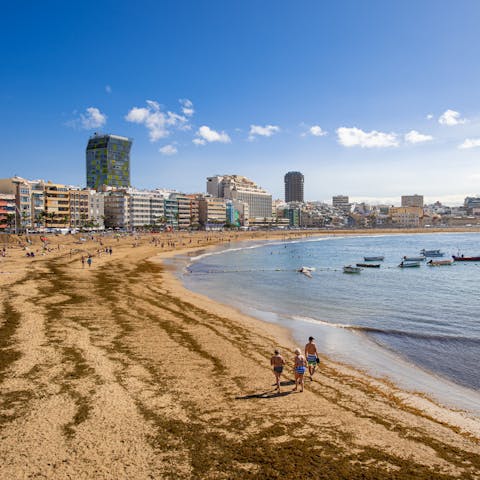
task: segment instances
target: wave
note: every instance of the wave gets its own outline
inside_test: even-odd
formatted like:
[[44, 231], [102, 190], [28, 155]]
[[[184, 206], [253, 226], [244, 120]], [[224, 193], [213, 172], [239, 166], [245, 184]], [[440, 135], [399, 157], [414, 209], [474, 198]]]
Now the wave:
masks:
[[[252, 245], [238, 247], [232, 248], [227, 248], [217, 251], [210, 251], [190, 258], [191, 262], [192, 263], [206, 257], [217, 255], [221, 255], [229, 253], [238, 251], [255, 249], [259, 248], [266, 247], [281, 245], [303, 243], [309, 243], [330, 240], [334, 239], [335, 240], [345, 239], [345, 236], [323, 236], [319, 238], [312, 238], [293, 240], [272, 240]], [[373, 236], [384, 236], [382, 235], [370, 235]]]
[[457, 335], [446, 335], [407, 331], [392, 329], [383, 329], [381, 328], [329, 322], [316, 319], [310, 317], [294, 316], [291, 318], [304, 322], [317, 324], [335, 328], [345, 329], [351, 331], [362, 332], [368, 334], [373, 334], [389, 336], [404, 337], [430, 341], [471, 343], [476, 345], [480, 345], [480, 338]]

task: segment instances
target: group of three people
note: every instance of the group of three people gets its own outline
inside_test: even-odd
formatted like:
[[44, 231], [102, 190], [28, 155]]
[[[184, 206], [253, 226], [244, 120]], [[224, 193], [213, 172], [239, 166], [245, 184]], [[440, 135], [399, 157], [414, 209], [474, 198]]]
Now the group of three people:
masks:
[[[300, 385], [300, 391], [303, 392], [304, 388], [304, 376], [308, 367], [310, 378], [310, 380], [313, 380], [313, 375], [319, 360], [318, 352], [313, 337], [309, 337], [309, 341], [305, 346], [305, 355], [301, 355], [301, 351], [298, 347], [295, 351], [294, 363], [295, 385], [294, 391], [296, 391]], [[284, 359], [278, 350], [275, 350], [274, 354], [271, 358], [270, 362], [274, 372], [276, 381], [276, 389], [280, 392], [280, 379], [285, 363]]]

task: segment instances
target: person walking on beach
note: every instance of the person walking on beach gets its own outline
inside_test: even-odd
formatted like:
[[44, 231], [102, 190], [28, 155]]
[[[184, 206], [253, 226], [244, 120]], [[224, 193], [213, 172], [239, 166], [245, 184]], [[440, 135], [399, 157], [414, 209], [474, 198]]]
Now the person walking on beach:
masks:
[[90, 255], [87, 259], [87, 263], [89, 268], [91, 267], [92, 262], [92, 258]]
[[85, 258], [82, 254], [81, 260], [82, 266], [82, 270], [85, 266]]
[[307, 360], [310, 378], [311, 381], [317, 365], [319, 362], [318, 353], [316, 345], [314, 342], [314, 337], [310, 336], [308, 342], [305, 346], [305, 356]]
[[299, 384], [301, 388], [300, 392], [303, 392], [304, 388], [304, 375], [306, 371], [306, 361], [305, 357], [301, 353], [301, 351], [298, 347], [295, 351], [294, 363], [295, 381], [295, 387], [292, 391], [297, 391]]
[[274, 350], [274, 354], [271, 358], [270, 362], [273, 369], [276, 380], [276, 388], [280, 393], [280, 377], [283, 371], [284, 365], [285, 365], [285, 361], [281, 355], [280, 354], [278, 350]]

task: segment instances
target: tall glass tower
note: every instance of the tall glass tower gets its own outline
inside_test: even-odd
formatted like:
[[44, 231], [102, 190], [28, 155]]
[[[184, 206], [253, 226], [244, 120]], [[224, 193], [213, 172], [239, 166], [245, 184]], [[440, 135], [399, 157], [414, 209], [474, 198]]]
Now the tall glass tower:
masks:
[[302, 173], [297, 171], [292, 171], [287, 173], [284, 177], [285, 189], [285, 202], [304, 202], [304, 177]]
[[98, 190], [104, 185], [115, 187], [130, 187], [130, 151], [132, 143], [131, 139], [120, 136], [107, 134], [105, 135], [95, 134], [89, 139], [86, 150], [86, 167], [87, 187]]

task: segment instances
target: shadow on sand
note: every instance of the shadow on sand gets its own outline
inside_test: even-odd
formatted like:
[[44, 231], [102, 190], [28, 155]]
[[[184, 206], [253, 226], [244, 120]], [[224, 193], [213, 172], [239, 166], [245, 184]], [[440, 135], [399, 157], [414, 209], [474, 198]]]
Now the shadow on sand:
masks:
[[[295, 392], [291, 390], [279, 392], [275, 389], [269, 390], [264, 392], [235, 397], [236, 400], [244, 400], [260, 398], [261, 399], [266, 399], [283, 397], [291, 394]], [[290, 381], [283, 381], [279, 384], [282, 386], [288, 386], [295, 385], [294, 381], [288, 380]]]

